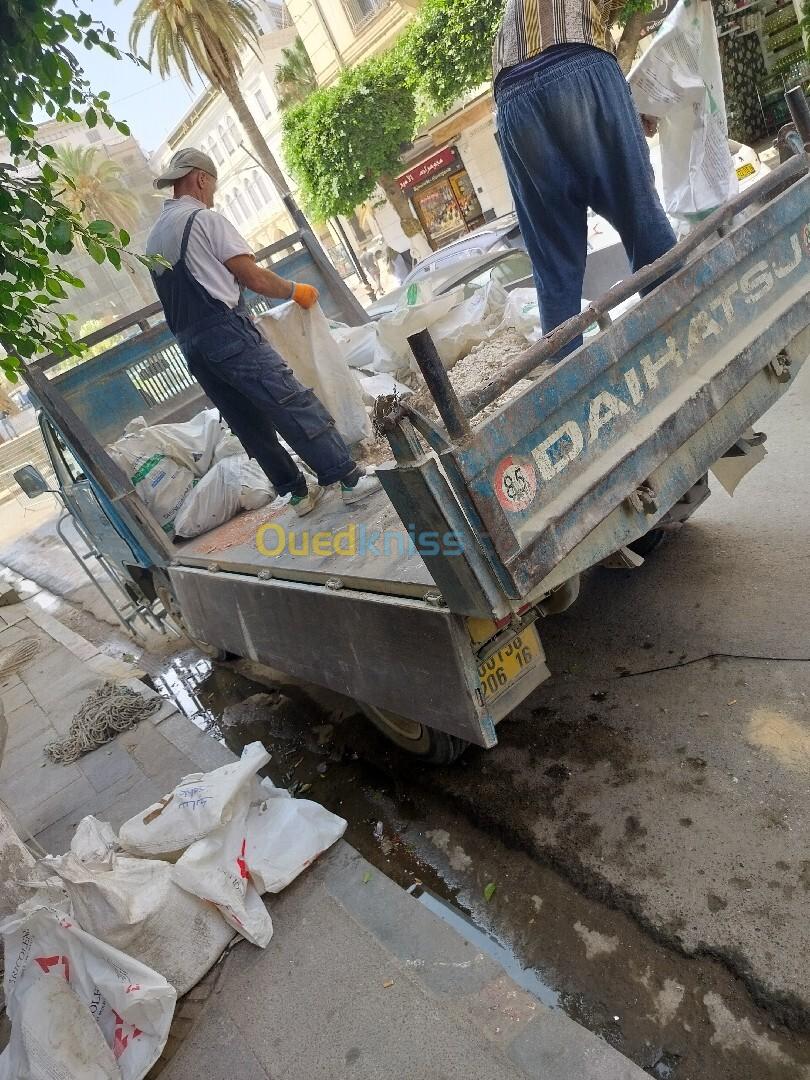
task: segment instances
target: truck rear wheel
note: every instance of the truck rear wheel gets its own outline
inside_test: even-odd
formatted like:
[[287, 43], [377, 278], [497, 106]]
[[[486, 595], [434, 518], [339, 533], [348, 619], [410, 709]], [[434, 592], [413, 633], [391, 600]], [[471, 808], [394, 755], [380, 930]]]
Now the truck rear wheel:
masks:
[[427, 763], [438, 765], [447, 765], [457, 760], [469, 744], [466, 740], [429, 727], [421, 723], [366, 703], [357, 702], [363, 713], [380, 732], [402, 749]]

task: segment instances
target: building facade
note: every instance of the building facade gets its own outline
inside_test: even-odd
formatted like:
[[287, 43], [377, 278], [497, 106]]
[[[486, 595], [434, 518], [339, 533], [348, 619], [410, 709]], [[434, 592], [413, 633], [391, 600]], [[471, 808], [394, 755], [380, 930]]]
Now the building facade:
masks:
[[[137, 260], [125, 257], [120, 271], [116, 271], [109, 263], [98, 264], [77, 244], [69, 256], [60, 256], [61, 265], [85, 283], [84, 289], [67, 288], [69, 298], [55, 305], [55, 310], [76, 314], [76, 335], [83, 335], [155, 301], [155, 294], [147, 271]], [[115, 162], [121, 167], [121, 181], [135, 198], [137, 207], [135, 227], [130, 230], [132, 252], [143, 252], [148, 231], [155, 216], [155, 204], [150, 163], [136, 139], [100, 124], [91, 129], [82, 124], [51, 121], [38, 127], [38, 139], [43, 144], [50, 144], [57, 150], [68, 148], [92, 149], [96, 155]], [[11, 160], [7, 140], [0, 139], [0, 161]]]
[[[403, 169], [398, 181], [421, 224], [428, 246], [434, 249], [496, 217], [512, 211], [514, 205], [495, 137], [494, 102], [490, 86], [483, 86], [456, 104], [448, 114], [432, 119], [420, 133], [409, 153], [403, 157]], [[329, 85], [342, 71], [389, 48], [421, 6], [421, 0], [288, 0], [287, 8], [313, 64], [320, 85]], [[395, 251], [410, 249], [417, 258], [425, 254], [427, 244], [407, 240], [397, 214], [380, 190], [373, 202], [373, 214], [381, 236]]]

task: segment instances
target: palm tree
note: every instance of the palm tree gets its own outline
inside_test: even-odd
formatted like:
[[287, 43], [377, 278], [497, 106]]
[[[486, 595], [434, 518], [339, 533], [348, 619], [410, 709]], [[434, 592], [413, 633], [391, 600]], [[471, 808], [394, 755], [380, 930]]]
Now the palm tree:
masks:
[[[54, 161], [57, 171], [69, 182], [59, 198], [87, 224], [98, 219], [112, 221], [118, 228], [134, 234], [140, 223], [142, 208], [138, 197], [127, 186], [123, 179], [124, 169], [121, 164], [106, 157], [93, 147], [67, 147], [57, 149]], [[144, 305], [153, 303], [155, 298], [149, 283], [133, 261], [124, 254], [123, 263]]]
[[112, 221], [115, 225], [130, 232], [134, 231], [138, 223], [140, 206], [137, 198], [122, 180], [123, 170], [122, 164], [102, 156], [96, 148], [62, 147], [57, 150], [55, 160], [57, 171], [71, 182], [59, 198], [69, 209], [79, 215], [85, 223], [100, 219]]
[[275, 84], [279, 107], [283, 111], [301, 102], [313, 92], [318, 86], [315, 70], [301, 38], [297, 37], [292, 46], [282, 49], [283, 60], [276, 69]]
[[243, 70], [241, 54], [246, 48], [257, 49], [259, 33], [254, 0], [140, 0], [133, 15], [130, 37], [131, 48], [136, 51], [141, 34], [149, 26], [148, 62], [156, 61], [158, 72], [162, 78], [168, 77], [174, 64], [186, 83], [192, 86], [192, 70], [196, 70], [227, 97], [253, 149], [298, 227], [309, 227], [290, 191], [288, 183], [246, 103], [238, 82]]

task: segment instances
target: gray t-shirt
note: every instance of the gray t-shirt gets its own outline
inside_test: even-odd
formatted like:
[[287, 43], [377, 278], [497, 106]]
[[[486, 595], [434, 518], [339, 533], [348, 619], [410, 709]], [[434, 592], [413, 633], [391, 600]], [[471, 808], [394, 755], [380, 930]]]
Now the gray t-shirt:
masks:
[[191, 227], [186, 254], [186, 263], [193, 277], [215, 298], [234, 308], [239, 301], [240, 287], [233, 275], [223, 263], [236, 255], [252, 254], [251, 247], [238, 231], [222, 214], [208, 208], [191, 196], [187, 195], [177, 199], [169, 199], [164, 202], [162, 210], [149, 235], [146, 246], [146, 255], [159, 254], [173, 265], [179, 260], [183, 233], [188, 216], [196, 210], [200, 210]]

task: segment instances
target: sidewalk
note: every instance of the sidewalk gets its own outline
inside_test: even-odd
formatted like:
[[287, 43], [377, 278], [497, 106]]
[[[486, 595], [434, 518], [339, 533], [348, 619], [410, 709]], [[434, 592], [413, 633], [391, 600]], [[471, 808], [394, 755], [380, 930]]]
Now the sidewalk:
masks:
[[[178, 1007], [169, 1042], [179, 1048], [160, 1072], [161, 1080], [340, 1080], [375, 1080], [387, 1076], [418, 1080], [537, 1078], [548, 1080], [642, 1080], [647, 1074], [560, 1011], [550, 1009], [514, 983], [498, 964], [366, 861], [342, 841], [278, 896], [267, 898], [276, 931], [266, 951], [242, 942]], [[117, 825], [171, 789], [184, 773], [212, 769], [234, 757], [167, 702], [147, 721], [67, 767], [44, 763], [43, 745], [67, 730], [76, 709], [89, 692], [106, 679], [120, 680], [151, 696], [134, 666], [113, 661], [30, 602], [0, 607], [0, 649], [36, 637], [40, 652], [16, 674], [0, 681], [0, 694], [8, 725], [8, 741], [0, 775], [0, 796], [21, 826], [52, 854], [65, 851], [79, 819], [90, 812]]]

